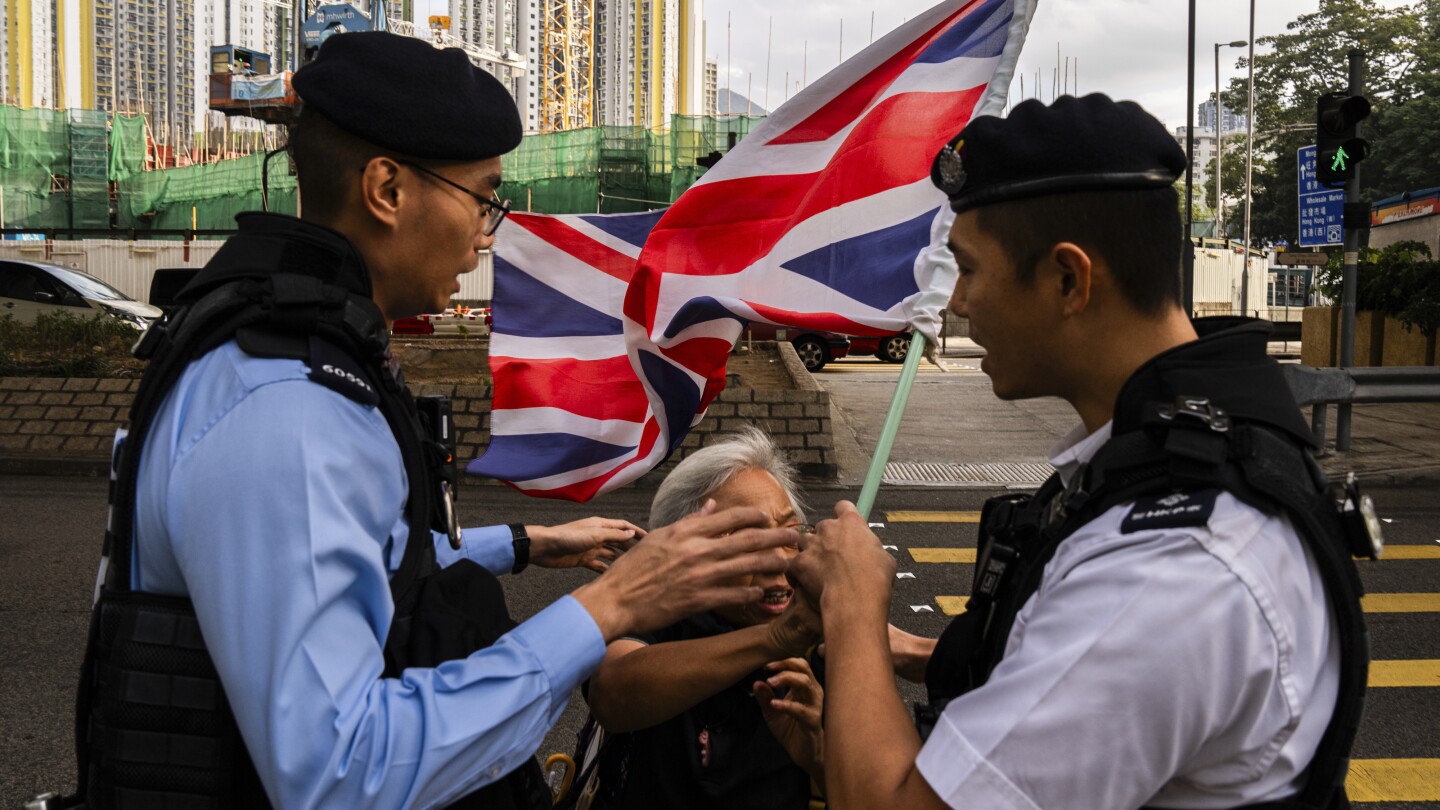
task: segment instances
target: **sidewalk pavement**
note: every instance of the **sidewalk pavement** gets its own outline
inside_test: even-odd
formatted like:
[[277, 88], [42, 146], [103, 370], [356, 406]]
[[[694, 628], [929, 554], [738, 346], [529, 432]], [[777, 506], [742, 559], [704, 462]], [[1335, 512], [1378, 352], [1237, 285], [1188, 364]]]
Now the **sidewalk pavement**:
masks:
[[[1079, 422], [1069, 404], [1054, 398], [1008, 402], [995, 398], [988, 377], [977, 371], [985, 350], [967, 338], [947, 338], [940, 358], [955, 371], [949, 374], [929, 373], [918, 375], [890, 459], [891, 463], [985, 465], [1043, 464], [1050, 448]], [[1370, 487], [1440, 486], [1440, 403], [1396, 403], [1352, 406], [1352, 447], [1347, 453], [1334, 451], [1336, 408], [1331, 405], [1327, 414], [1328, 442], [1320, 465], [1333, 480], [1342, 480], [1352, 470]], [[850, 375], [828, 375], [822, 372], [817, 378], [831, 394], [841, 488], [858, 487], [864, 481], [899, 375], [868, 375], [862, 380]], [[1298, 362], [1299, 342], [1271, 343], [1271, 354], [1282, 362]], [[1308, 425], [1310, 408], [1302, 410]]]
[[[967, 338], [949, 337], [940, 357], [953, 372], [918, 374], [890, 459], [891, 463], [971, 465], [993, 469], [1006, 466], [1046, 464], [1049, 448], [1079, 422], [1069, 404], [1054, 398], [1007, 402], [995, 398], [988, 378], [978, 369], [985, 350]], [[1342, 480], [1353, 470], [1370, 487], [1440, 486], [1440, 403], [1353, 405], [1351, 450], [1343, 453], [1334, 451], [1336, 408], [1330, 407], [1327, 415], [1328, 443], [1320, 465], [1333, 480]], [[818, 488], [859, 489], [868, 470], [898, 379], [893, 367], [876, 366], [877, 374], [849, 375], [820, 373], [816, 379], [831, 395], [835, 449], [839, 467], [838, 481]], [[0, 453], [0, 474], [23, 475], [107, 476], [107, 459]], [[1283, 362], [1298, 360], [1298, 343], [1271, 343], [1271, 353]], [[1303, 410], [1308, 424], [1310, 408]]]

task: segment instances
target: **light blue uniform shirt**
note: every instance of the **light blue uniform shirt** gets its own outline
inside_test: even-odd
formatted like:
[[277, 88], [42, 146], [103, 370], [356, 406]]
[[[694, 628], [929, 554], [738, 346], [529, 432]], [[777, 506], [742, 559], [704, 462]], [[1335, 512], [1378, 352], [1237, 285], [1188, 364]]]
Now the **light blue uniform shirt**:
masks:
[[[132, 588], [149, 592], [189, 596], [258, 773], [276, 807], [408, 808], [441, 806], [508, 773], [534, 754], [565, 707], [570, 692], [604, 659], [605, 641], [588, 612], [568, 594], [500, 639], [495, 645], [439, 667], [407, 669], [400, 678], [382, 678], [384, 641], [394, 614], [388, 579], [399, 566], [410, 531], [403, 514], [408, 490], [398, 446], [380, 412], [309, 380], [303, 361], [250, 357], [231, 341], [190, 366], [159, 412], [144, 454], [137, 497]], [[464, 556], [497, 573], [514, 565], [509, 530], [500, 526], [466, 531], [464, 548], [456, 553], [444, 536], [426, 531], [442, 567]]]

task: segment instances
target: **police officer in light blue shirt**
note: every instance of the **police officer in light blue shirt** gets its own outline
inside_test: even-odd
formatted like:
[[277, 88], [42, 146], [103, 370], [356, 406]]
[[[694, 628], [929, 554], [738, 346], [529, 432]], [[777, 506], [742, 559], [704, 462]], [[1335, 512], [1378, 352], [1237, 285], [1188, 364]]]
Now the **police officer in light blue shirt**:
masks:
[[[654, 533], [619, 557], [613, 549], [639, 533], [634, 525], [598, 519], [531, 532], [529, 559], [540, 564], [586, 566], [604, 573], [469, 656], [383, 678], [385, 646], [395, 610], [390, 581], [413, 543], [433, 544], [440, 567], [468, 559], [497, 574], [518, 568], [525, 550], [507, 527], [466, 531], [460, 546], [406, 518], [411, 482], [393, 429], [378, 409], [343, 391], [344, 381], [317, 382], [316, 361], [272, 356], [231, 339], [191, 363], [167, 395], [142, 446], [129, 583], [135, 591], [188, 597], [268, 801], [279, 808], [443, 807], [498, 779], [532, 757], [576, 686], [600, 664], [609, 640], [671, 624], [686, 615], [761, 598], [747, 577], [786, 568], [778, 548], [798, 541], [793, 529], [761, 529], [767, 518], [757, 510], [707, 511]], [[309, 255], [339, 255], [387, 321], [441, 309], [491, 242], [507, 208], [498, 198], [502, 154], [518, 145], [521, 125], [512, 100], [497, 80], [470, 65], [462, 53], [381, 32], [333, 36], [293, 81], [304, 106], [289, 143], [298, 174], [303, 218], [245, 214], [239, 221], [251, 254], [294, 263]]]

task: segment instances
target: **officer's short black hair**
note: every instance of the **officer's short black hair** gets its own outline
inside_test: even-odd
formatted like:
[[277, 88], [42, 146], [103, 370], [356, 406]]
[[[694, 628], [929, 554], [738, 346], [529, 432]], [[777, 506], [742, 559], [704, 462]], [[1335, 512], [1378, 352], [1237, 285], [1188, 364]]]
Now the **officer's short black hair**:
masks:
[[303, 107], [289, 130], [288, 150], [295, 165], [301, 200], [301, 211], [305, 219], [331, 222], [341, 214], [349, 185], [357, 182], [365, 165], [373, 158], [389, 154], [388, 150], [367, 142], [341, 129], [322, 114], [310, 108]]
[[1178, 206], [1178, 195], [1172, 186], [1158, 188], [1075, 192], [1009, 200], [975, 208], [977, 228], [996, 240], [1015, 265], [1018, 280], [1027, 284], [1033, 280], [1035, 267], [1056, 243], [1072, 242], [1106, 262], [1121, 294], [1135, 310], [1148, 315], [1159, 315], [1168, 307], [1181, 305], [1182, 226]]

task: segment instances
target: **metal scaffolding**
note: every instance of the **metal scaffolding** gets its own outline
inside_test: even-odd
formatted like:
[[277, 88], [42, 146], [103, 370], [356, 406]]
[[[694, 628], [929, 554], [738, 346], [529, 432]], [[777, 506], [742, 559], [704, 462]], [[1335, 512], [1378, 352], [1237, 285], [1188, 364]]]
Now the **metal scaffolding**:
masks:
[[593, 34], [594, 0], [544, 0], [544, 10], [540, 34], [542, 43], [539, 62], [540, 102], [540, 128], [542, 132], [554, 132], [593, 126]]

